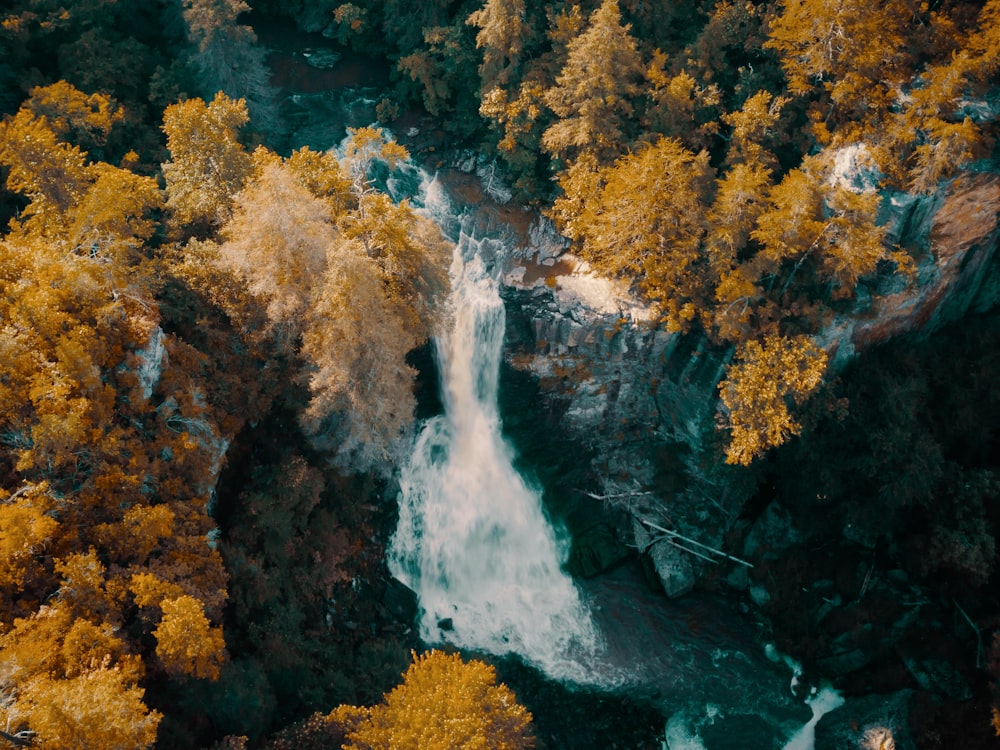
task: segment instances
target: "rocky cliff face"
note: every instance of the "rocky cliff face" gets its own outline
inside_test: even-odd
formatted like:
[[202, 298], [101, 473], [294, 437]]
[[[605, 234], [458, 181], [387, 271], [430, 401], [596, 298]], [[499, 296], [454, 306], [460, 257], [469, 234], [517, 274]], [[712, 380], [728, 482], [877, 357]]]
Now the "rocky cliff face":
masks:
[[[736, 521], [751, 490], [751, 476], [721, 464], [718, 445], [725, 436], [716, 429], [717, 388], [732, 352], [709, 345], [703, 338], [670, 334], [652, 324], [650, 311], [618, 284], [595, 276], [582, 261], [572, 256], [544, 225], [534, 226], [506, 277], [503, 294], [508, 310], [507, 361], [537, 378], [543, 398], [561, 405], [561, 428], [592, 450], [595, 473], [605, 485], [594, 493], [627, 510], [636, 519], [624, 542], [648, 551], [668, 594], [679, 595], [689, 590], [706, 567], [705, 548], [664, 537], [653, 526], [665, 527], [707, 546], [719, 549], [735, 530], [745, 540], [733, 555], [760, 555], [756, 537], [794, 534], [787, 528], [748, 530]], [[905, 248], [919, 261], [917, 282], [895, 289], [896, 281], [877, 279], [859, 293], [855, 310], [833, 321], [818, 339], [831, 353], [832, 368], [839, 369], [864, 350], [905, 334], [927, 334], [971, 311], [986, 311], [1000, 299], [997, 239], [1000, 232], [1000, 176], [970, 173], [960, 176], [931, 196], [887, 195], [882, 207], [892, 243]], [[738, 564], [732, 576], [736, 585], [746, 580]]]

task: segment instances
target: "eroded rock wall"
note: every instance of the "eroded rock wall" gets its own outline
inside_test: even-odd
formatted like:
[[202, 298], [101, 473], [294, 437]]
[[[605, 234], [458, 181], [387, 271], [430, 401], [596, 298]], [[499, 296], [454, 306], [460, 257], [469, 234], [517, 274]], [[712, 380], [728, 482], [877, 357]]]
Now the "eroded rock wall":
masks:
[[[709, 546], [722, 548], [730, 535], [746, 536], [736, 521], [754, 486], [752, 474], [723, 465], [720, 448], [726, 434], [717, 428], [717, 385], [724, 375], [732, 350], [711, 346], [704, 338], [671, 334], [654, 324], [651, 313], [622, 286], [595, 275], [544, 229], [535, 229], [506, 279], [503, 295], [508, 311], [507, 361], [538, 379], [542, 397], [561, 403], [562, 428], [593, 450], [595, 474], [603, 485], [594, 491], [633, 515], [641, 532], [623, 541], [648, 551], [652, 541], [641, 536], [645, 520], [666, 526]], [[861, 352], [905, 334], [925, 335], [969, 313], [987, 311], [1000, 300], [997, 241], [1000, 230], [1000, 175], [970, 172], [954, 179], [930, 196], [886, 195], [882, 211], [891, 242], [908, 250], [918, 263], [917, 280], [905, 286], [894, 275], [870, 280], [859, 292], [854, 310], [833, 320], [817, 338], [830, 352], [833, 371], [841, 369]], [[688, 564], [676, 564], [676, 549], [652, 553], [667, 591], [683, 594], [709, 565], [702, 557], [687, 555]], [[740, 545], [732, 554], [752, 556], [755, 552]], [[746, 580], [736, 572], [734, 583]]]

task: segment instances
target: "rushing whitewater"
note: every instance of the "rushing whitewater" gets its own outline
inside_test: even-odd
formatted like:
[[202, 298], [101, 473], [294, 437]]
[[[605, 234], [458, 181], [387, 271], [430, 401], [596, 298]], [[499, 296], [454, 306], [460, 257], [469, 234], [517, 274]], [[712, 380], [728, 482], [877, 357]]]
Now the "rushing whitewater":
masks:
[[445, 413], [428, 421], [418, 437], [411, 457], [401, 474], [400, 519], [388, 553], [391, 572], [418, 593], [421, 610], [420, 630], [422, 639], [497, 654], [516, 653], [554, 678], [584, 681], [592, 679], [591, 669], [584, 666], [598, 650], [598, 637], [589, 613], [572, 580], [560, 567], [566, 553], [542, 511], [538, 494], [528, 487], [513, 467], [510, 450], [501, 437], [497, 401], [497, 388], [505, 325], [504, 311], [495, 279], [480, 255], [496, 248], [497, 242], [460, 236], [452, 266], [451, 331], [438, 340], [438, 355], [443, 373]]

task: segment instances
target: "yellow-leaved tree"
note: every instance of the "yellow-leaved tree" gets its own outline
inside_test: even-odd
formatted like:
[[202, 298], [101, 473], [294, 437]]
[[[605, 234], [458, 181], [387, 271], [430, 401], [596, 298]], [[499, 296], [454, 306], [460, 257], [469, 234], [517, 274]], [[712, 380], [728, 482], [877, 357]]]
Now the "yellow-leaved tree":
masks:
[[221, 627], [212, 627], [200, 602], [191, 596], [183, 595], [175, 598], [163, 600], [160, 605], [163, 613], [162, 619], [153, 633], [157, 640], [156, 653], [169, 674], [187, 676], [203, 679], [218, 679], [224, 658], [225, 646]]
[[174, 224], [173, 230], [179, 234], [195, 234], [207, 231], [224, 223], [230, 216], [233, 199], [253, 170], [253, 160], [238, 139], [238, 132], [249, 120], [244, 100], [234, 100], [219, 92], [209, 104], [198, 98], [172, 105], [165, 110], [163, 128], [172, 160], [162, 165], [168, 198], [167, 206]]
[[837, 107], [846, 113], [870, 116], [887, 110], [894, 98], [891, 84], [901, 81], [909, 71], [908, 27], [920, 13], [919, 0], [890, 0], [876, 4], [863, 0], [780, 0], [780, 12], [772, 22], [766, 46], [777, 50], [793, 93], [806, 94], [816, 87], [826, 92]]
[[727, 367], [727, 377], [719, 385], [721, 399], [728, 411], [731, 438], [726, 450], [726, 463], [747, 465], [770, 448], [780, 445], [789, 437], [798, 433], [801, 427], [793, 418], [789, 410], [789, 402], [800, 404], [819, 387], [826, 368], [827, 354], [807, 337], [767, 335], [762, 342], [750, 339], [738, 347], [735, 363]]
[[574, 157], [582, 153], [593, 153], [602, 160], [608, 160], [622, 152], [627, 144], [628, 121], [634, 110], [634, 100], [639, 92], [644, 70], [636, 41], [629, 33], [630, 25], [622, 25], [618, 0], [604, 0], [591, 17], [587, 28], [569, 43], [566, 63], [556, 80], [556, 84], [544, 93], [545, 102], [558, 118], [543, 134], [542, 143], [544, 150], [560, 158]]
[[383, 704], [370, 708], [340, 707], [329, 717], [347, 728], [345, 750], [519, 750], [535, 746], [531, 731], [531, 715], [504, 684], [497, 685], [495, 668], [480, 661], [463, 662], [459, 655], [433, 651], [420, 656], [414, 655], [414, 662], [403, 676], [403, 683], [386, 695]]
[[686, 329], [702, 306], [702, 300], [708, 292], [707, 262], [701, 246], [705, 230], [705, 195], [711, 183], [707, 152], [693, 153], [676, 139], [663, 138], [619, 159], [613, 166], [598, 167], [595, 157], [583, 155], [563, 175], [559, 183], [565, 194], [556, 200], [551, 215], [564, 234], [579, 243], [579, 254], [603, 272], [635, 279], [642, 290], [656, 304], [669, 330]]
[[508, 85], [517, 72], [525, 40], [531, 30], [525, 20], [526, 9], [524, 0], [486, 0], [483, 7], [469, 15], [466, 23], [479, 29], [476, 38], [476, 46], [483, 52], [483, 61], [479, 68], [482, 93]]
[[259, 172], [234, 199], [233, 215], [221, 232], [224, 241], [219, 248], [218, 262], [221, 267], [243, 280], [250, 292], [262, 299], [282, 351], [292, 351], [301, 332], [313, 287], [325, 269], [327, 249], [336, 236], [336, 229], [327, 203], [311, 194], [301, 183], [292, 169], [278, 158], [268, 160]]

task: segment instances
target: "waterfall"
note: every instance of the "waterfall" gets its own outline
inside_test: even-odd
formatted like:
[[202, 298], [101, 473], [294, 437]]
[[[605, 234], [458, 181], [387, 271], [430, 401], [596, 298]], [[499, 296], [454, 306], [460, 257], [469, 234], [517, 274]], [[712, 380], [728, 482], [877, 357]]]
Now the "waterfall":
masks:
[[443, 375], [444, 414], [427, 421], [400, 476], [400, 518], [388, 552], [391, 573], [418, 593], [420, 605], [420, 636], [428, 643], [450, 642], [456, 646], [498, 655], [515, 653], [554, 678], [585, 682], [593, 679], [592, 669], [586, 665], [599, 649], [599, 639], [588, 609], [569, 575], [562, 570], [566, 548], [545, 517], [538, 493], [528, 486], [513, 467], [511, 451], [502, 438], [497, 403], [498, 380], [505, 326], [504, 310], [490, 259], [504, 250], [499, 240], [475, 239], [460, 232], [451, 269], [450, 331], [437, 340], [437, 352]]

